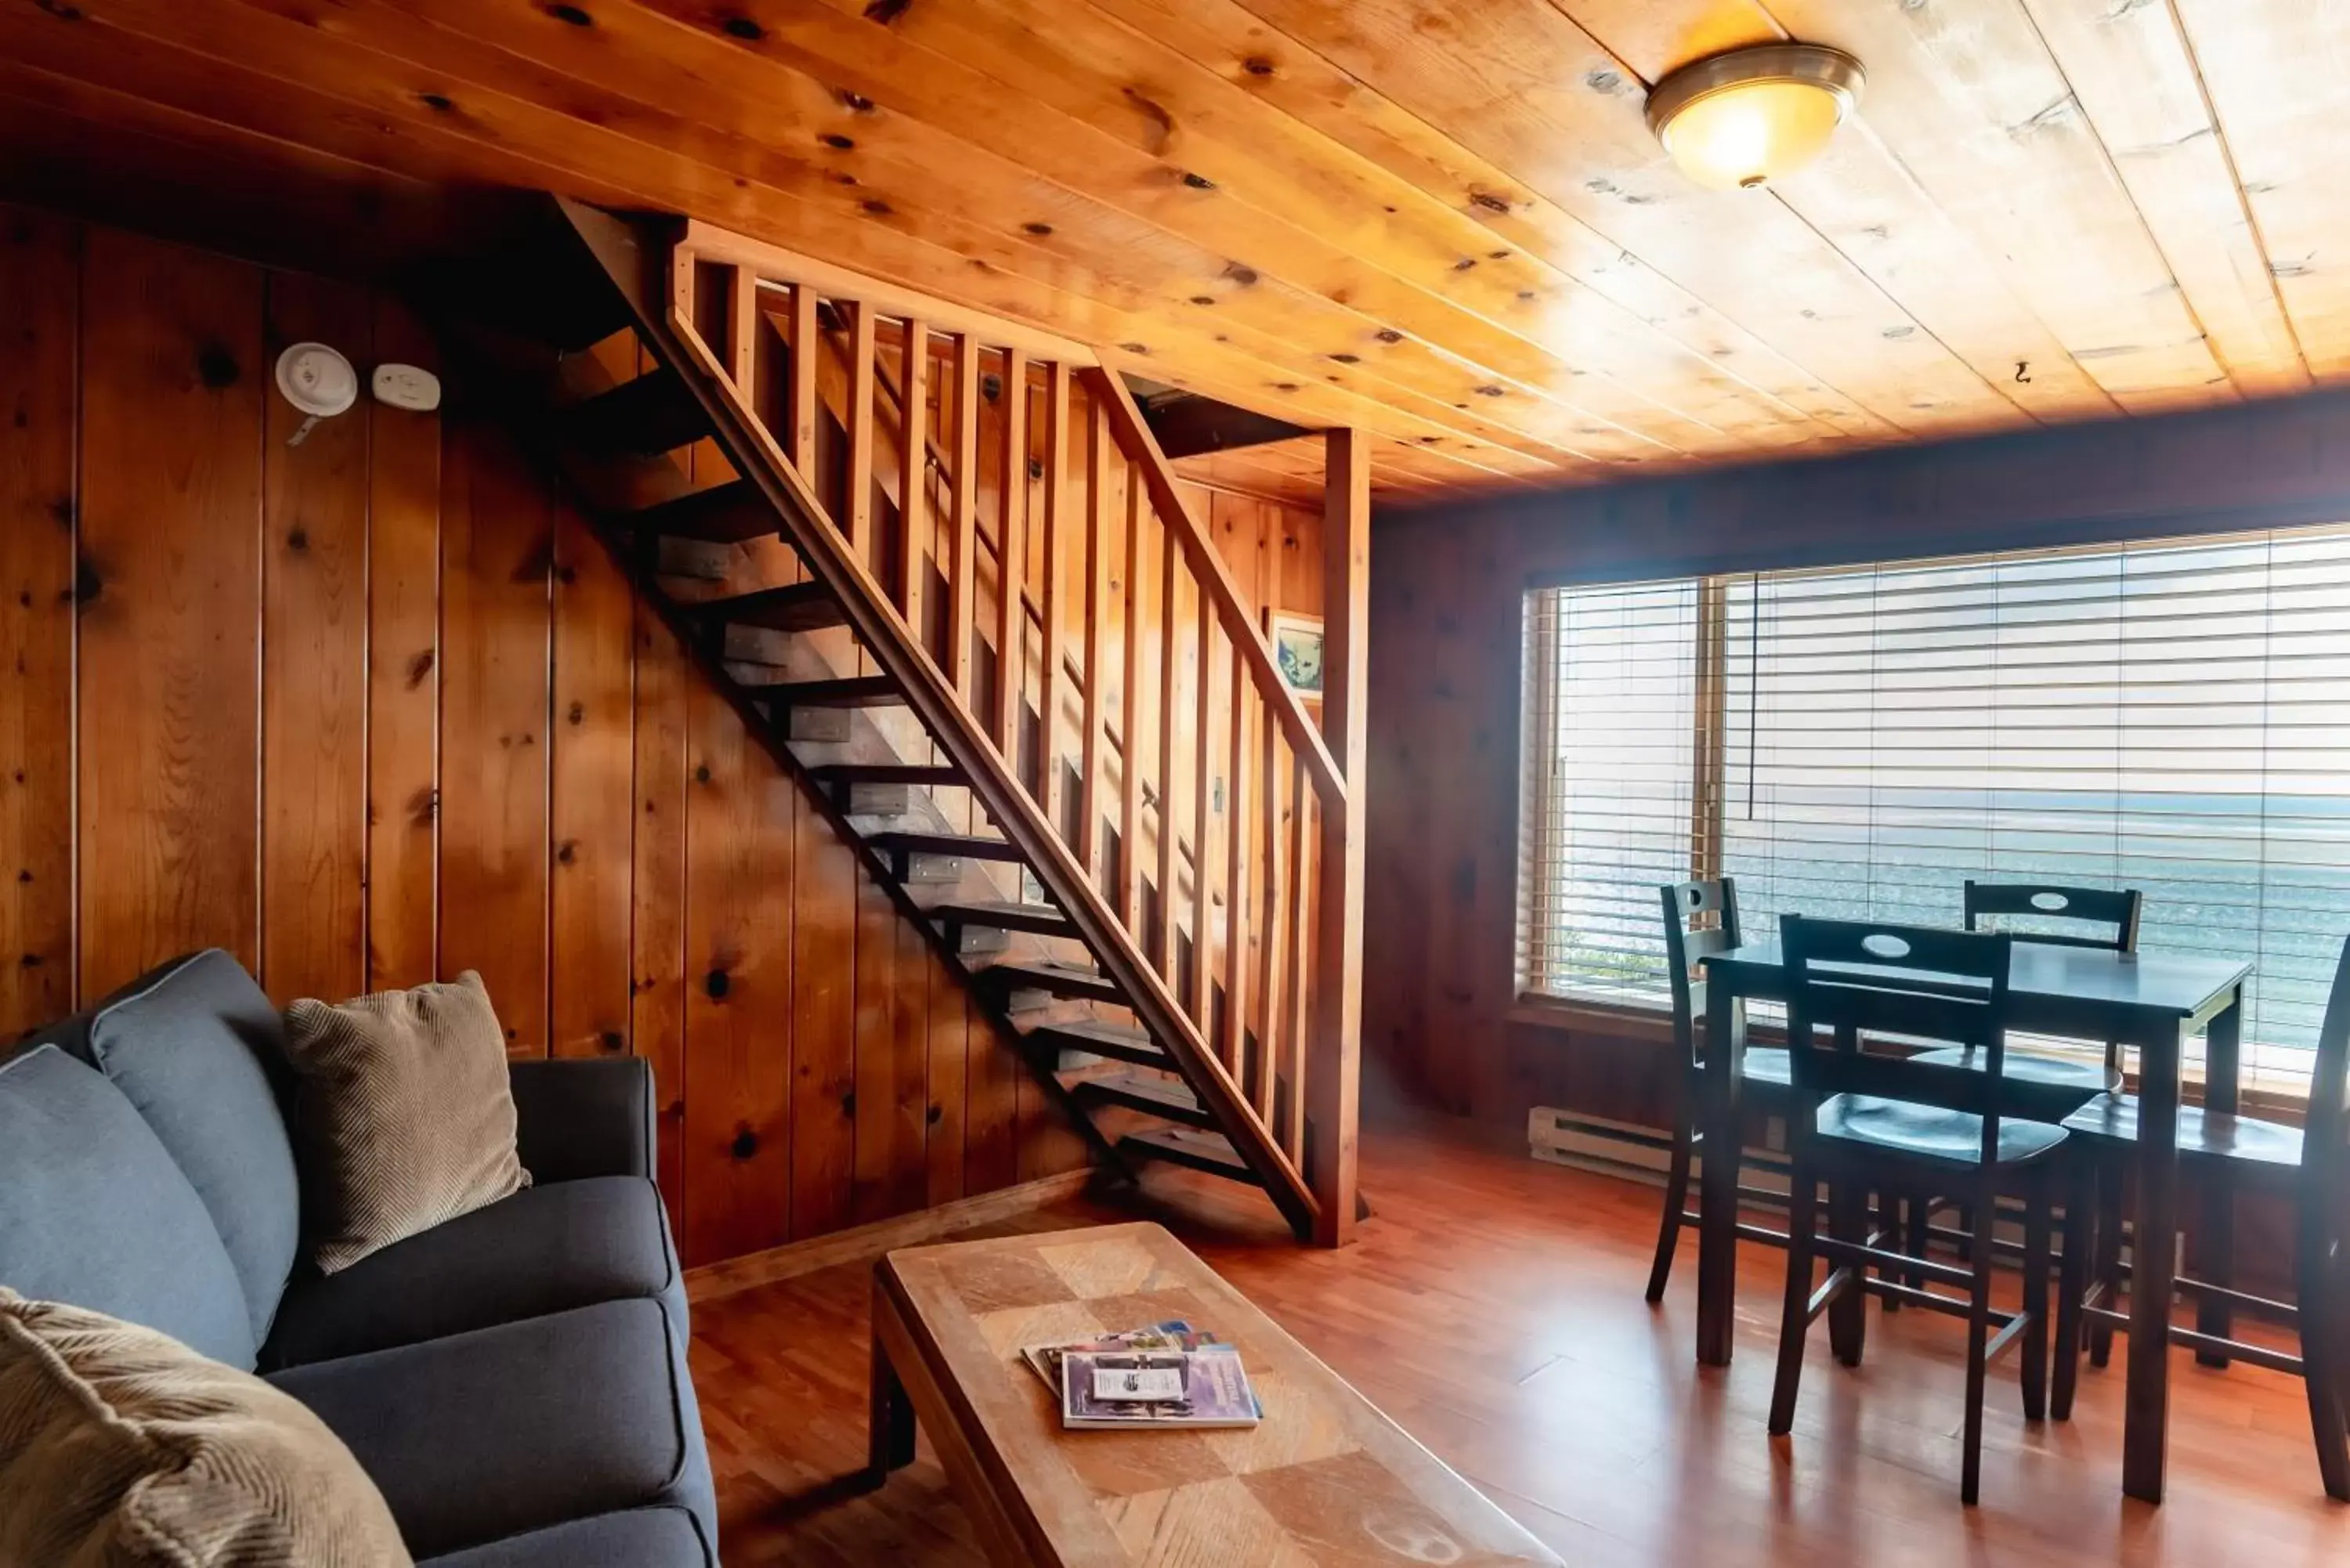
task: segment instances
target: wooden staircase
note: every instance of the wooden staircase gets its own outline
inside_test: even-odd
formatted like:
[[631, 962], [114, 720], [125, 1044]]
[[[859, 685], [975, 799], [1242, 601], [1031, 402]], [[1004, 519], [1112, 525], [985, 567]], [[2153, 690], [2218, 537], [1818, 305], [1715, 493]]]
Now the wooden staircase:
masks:
[[[764, 743], [812, 791], [908, 917], [1010, 1031], [1036, 1079], [1114, 1170], [1161, 1160], [1262, 1187], [1301, 1238], [1341, 1243], [1364, 1210], [1355, 1182], [1361, 891], [1361, 639], [1367, 497], [1362, 448], [1351, 431], [1330, 436], [1326, 693], [1320, 726], [1281, 681], [1272, 653], [1123, 383], [1087, 348], [697, 224], [629, 220], [565, 202], [555, 243], [518, 270], [540, 358], [475, 334], [508, 423], [580, 503], [635, 582]], [[456, 304], [486, 324], [514, 323], [494, 289]], [[764, 552], [762, 579], [743, 582], [744, 552]]]

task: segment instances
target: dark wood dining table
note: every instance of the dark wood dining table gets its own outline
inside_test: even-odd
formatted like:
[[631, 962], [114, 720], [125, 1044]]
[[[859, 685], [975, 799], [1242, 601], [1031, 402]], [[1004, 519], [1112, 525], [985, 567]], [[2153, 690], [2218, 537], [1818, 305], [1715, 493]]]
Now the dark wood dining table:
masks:
[[[2238, 1107], [2242, 991], [2252, 966], [2235, 960], [2110, 950], [2018, 940], [2012, 950], [2010, 990], [2013, 1030], [2085, 1042], [2117, 1042], [2138, 1052], [2139, 1115], [2136, 1160], [2137, 1235], [2159, 1241], [2135, 1250], [2130, 1295], [2124, 1468], [2124, 1491], [2149, 1502], [2161, 1501], [2167, 1438], [2168, 1345], [2177, 1273], [2170, 1239], [2178, 1230], [2177, 1130], [2186, 1042], [2199, 1033], [2206, 1038], [2205, 1106], [2230, 1114]], [[1757, 940], [1705, 958], [1707, 1020], [1705, 1147], [1740, 1147], [1743, 1123], [1738, 1092], [1748, 1000], [1785, 1001], [1786, 982], [1778, 941]], [[1734, 1313], [1738, 1166], [1734, 1160], [1705, 1160], [1701, 1169], [1697, 1355], [1702, 1364], [1725, 1366], [1731, 1359]], [[2199, 1220], [2215, 1260], [2225, 1259], [2228, 1219], [2223, 1203], [2212, 1202]]]

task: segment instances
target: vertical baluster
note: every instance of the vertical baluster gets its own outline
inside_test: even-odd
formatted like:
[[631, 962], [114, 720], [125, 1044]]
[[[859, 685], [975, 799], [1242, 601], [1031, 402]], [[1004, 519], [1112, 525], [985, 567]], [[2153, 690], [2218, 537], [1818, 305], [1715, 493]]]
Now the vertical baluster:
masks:
[[996, 688], [995, 733], [999, 749], [1016, 774], [1019, 767], [1020, 716], [1024, 670], [1024, 614], [1022, 593], [1026, 558], [1024, 537], [1027, 483], [1027, 359], [1021, 348], [1007, 348], [1002, 393], [1004, 408], [998, 545], [998, 677]]
[[1122, 679], [1120, 687], [1123, 748], [1121, 758], [1118, 877], [1112, 902], [1128, 930], [1139, 934], [1141, 780], [1143, 748], [1143, 708], [1140, 691], [1142, 619], [1143, 606], [1140, 587], [1146, 569], [1143, 556], [1143, 504], [1141, 474], [1129, 469], [1125, 473], [1125, 560]]
[[[1191, 1013], [1204, 1034], [1211, 1025], [1211, 971], [1213, 966], [1211, 837], [1215, 754], [1213, 743], [1216, 618], [1213, 598], [1202, 581], [1198, 596], [1197, 620], [1198, 650], [1195, 727], [1191, 737], [1195, 759], [1195, 806], [1191, 859], [1194, 887]], [[1195, 581], [1205, 573], [1195, 569]]]
[[1251, 810], [1253, 801], [1249, 766], [1253, 755], [1248, 745], [1249, 718], [1254, 710], [1253, 689], [1236, 638], [1232, 655], [1231, 694], [1228, 716], [1231, 726], [1226, 784], [1225, 996], [1223, 1054], [1228, 1065], [1241, 1074], [1247, 1018], [1247, 943], [1251, 927]]
[[1284, 843], [1282, 742], [1274, 714], [1268, 710], [1262, 726], [1262, 836], [1258, 848], [1264, 867], [1265, 892], [1258, 934], [1257, 1025], [1259, 1044], [1253, 1089], [1256, 1109], [1268, 1127], [1274, 1125], [1274, 1087], [1282, 1055], [1285, 1019], [1282, 1002], [1288, 872], [1283, 858]]
[[953, 538], [951, 558], [945, 567], [949, 587], [948, 639], [946, 675], [965, 707], [971, 706], [970, 667], [974, 586], [976, 581], [976, 533], [980, 343], [968, 330], [956, 338], [953, 364], [953, 415], [951, 501]]
[[756, 405], [756, 353], [759, 308], [757, 275], [748, 265], [736, 264], [731, 268], [729, 323], [730, 339], [728, 370], [738, 398], [745, 409]]
[[1044, 580], [1041, 588], [1040, 791], [1036, 799], [1055, 834], [1066, 834], [1062, 807], [1061, 711], [1065, 686], [1062, 587], [1068, 519], [1068, 428], [1070, 407], [1070, 370], [1065, 363], [1055, 360], [1048, 367], [1045, 439]]
[[817, 369], [820, 357], [818, 296], [813, 286], [800, 283], [792, 286], [790, 301], [791, 348], [788, 399], [789, 459], [805, 482], [813, 487], [816, 481], [816, 433], [817, 426], [818, 393]]
[[1289, 1098], [1284, 1140], [1294, 1164], [1305, 1166], [1304, 1134], [1311, 1037], [1312, 974], [1309, 946], [1313, 929], [1315, 878], [1306, 875], [1308, 846], [1317, 842], [1310, 819], [1316, 801], [1305, 780], [1303, 763], [1293, 755], [1289, 857], [1297, 872], [1292, 896], [1287, 939], [1291, 961]]
[[836, 301], [837, 307], [848, 311], [850, 327], [846, 531], [853, 557], [868, 571], [872, 570], [872, 504], [875, 452], [875, 407], [878, 313], [866, 302]]
[[1087, 421], [1087, 515], [1086, 524], [1087, 573], [1084, 608], [1083, 732], [1080, 742], [1077, 856], [1089, 876], [1098, 881], [1101, 815], [1098, 788], [1104, 750], [1107, 620], [1108, 607], [1109, 524], [1114, 468], [1106, 412], [1097, 400], [1088, 398]]
[[900, 546], [896, 598], [919, 647], [929, 647], [926, 558], [931, 546], [928, 472], [929, 330], [925, 323], [910, 317], [905, 321], [899, 379], [899, 475]]
[[1161, 518], [1160, 523], [1161, 550], [1160, 657], [1158, 745], [1158, 884], [1159, 921], [1158, 963], [1163, 978], [1172, 984], [1175, 979], [1178, 862], [1174, 790], [1180, 629], [1177, 618], [1179, 567], [1176, 532]]

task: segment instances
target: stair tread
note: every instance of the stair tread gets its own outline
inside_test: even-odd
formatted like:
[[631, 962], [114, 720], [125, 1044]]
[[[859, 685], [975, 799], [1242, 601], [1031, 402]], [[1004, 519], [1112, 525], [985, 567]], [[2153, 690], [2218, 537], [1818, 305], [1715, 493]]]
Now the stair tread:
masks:
[[574, 443], [592, 451], [608, 449], [652, 456], [681, 447], [710, 433], [708, 420], [688, 387], [676, 373], [663, 367], [569, 406], [561, 415], [566, 434]]
[[1082, 1102], [1101, 1102], [1138, 1110], [1201, 1128], [1213, 1128], [1215, 1121], [1189, 1086], [1178, 1079], [1135, 1072], [1108, 1074], [1074, 1083], [1071, 1092]]
[[928, 912], [934, 918], [967, 924], [1051, 936], [1075, 936], [1076, 927], [1062, 910], [1049, 905], [1005, 900], [952, 900], [931, 907]]
[[1171, 1127], [1149, 1128], [1128, 1134], [1118, 1141], [1118, 1149], [1147, 1158], [1161, 1159], [1255, 1186], [1259, 1179], [1223, 1134]]
[[1005, 862], [1019, 862], [1024, 858], [1014, 846], [1001, 838], [916, 830], [894, 830], [875, 834], [869, 842], [880, 848], [909, 853]]
[[628, 514], [629, 525], [649, 535], [664, 535], [716, 544], [739, 543], [776, 534], [780, 528], [763, 493], [749, 481], [736, 480], [690, 493]]
[[744, 681], [761, 697], [784, 707], [864, 707], [901, 705], [905, 698], [889, 677], [874, 676], [816, 680], [771, 682]]
[[1096, 1019], [1076, 1019], [1038, 1024], [1027, 1032], [1024, 1038], [1145, 1065], [1168, 1066], [1172, 1059], [1145, 1030]]
[[1123, 998], [1116, 984], [1093, 968], [1047, 960], [1021, 960], [993, 963], [978, 971], [978, 975], [999, 984], [1044, 990], [1066, 996], [1109, 1002], [1122, 1002]]
[[[960, 770], [950, 765], [896, 763], [837, 763], [819, 766], [811, 770], [812, 776], [820, 783], [831, 783], [886, 784], [890, 784], [939, 787], [956, 786], [967, 782]], [[897, 836], [953, 836], [887, 834], [876, 836], [876, 841]]]
[[819, 584], [809, 582], [770, 588], [694, 604], [690, 612], [698, 619], [712, 623], [750, 626], [785, 631], [816, 630], [845, 624], [847, 616], [837, 599]]

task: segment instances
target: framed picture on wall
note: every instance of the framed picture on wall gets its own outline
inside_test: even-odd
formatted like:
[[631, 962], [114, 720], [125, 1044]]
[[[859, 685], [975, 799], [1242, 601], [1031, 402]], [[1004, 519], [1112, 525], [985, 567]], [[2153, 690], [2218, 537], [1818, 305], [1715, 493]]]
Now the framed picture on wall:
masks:
[[1309, 705], [1318, 705], [1324, 693], [1324, 623], [1321, 618], [1295, 612], [1267, 610], [1266, 631], [1283, 683], [1292, 693]]

